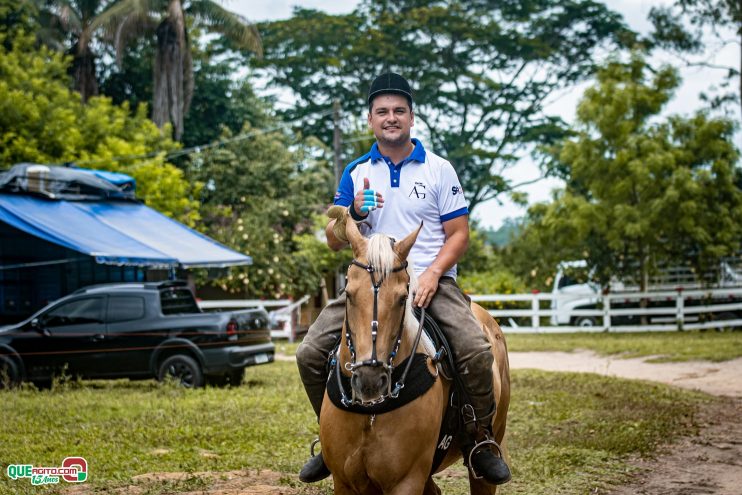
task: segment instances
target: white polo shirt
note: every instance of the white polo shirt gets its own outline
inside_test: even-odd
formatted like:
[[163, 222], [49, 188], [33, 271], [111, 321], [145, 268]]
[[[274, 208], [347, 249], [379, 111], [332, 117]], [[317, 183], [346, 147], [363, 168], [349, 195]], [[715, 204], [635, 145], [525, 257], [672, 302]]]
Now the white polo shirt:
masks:
[[[376, 142], [369, 152], [350, 163], [344, 170], [334, 201], [335, 205], [350, 206], [357, 192], [363, 189], [364, 178], [369, 178], [370, 188], [381, 193], [384, 199], [383, 207], [372, 211], [366, 219], [370, 227], [362, 231], [367, 237], [375, 233], [383, 233], [400, 240], [413, 232], [423, 221], [423, 227], [409, 256], [416, 273], [422, 273], [436, 258], [446, 239], [443, 222], [468, 214], [468, 207], [457, 175], [450, 162], [426, 150], [418, 139], [411, 139], [415, 147], [409, 156], [399, 164], [395, 164], [387, 157], [380, 154]], [[445, 275], [455, 278], [457, 270], [455, 264]]]

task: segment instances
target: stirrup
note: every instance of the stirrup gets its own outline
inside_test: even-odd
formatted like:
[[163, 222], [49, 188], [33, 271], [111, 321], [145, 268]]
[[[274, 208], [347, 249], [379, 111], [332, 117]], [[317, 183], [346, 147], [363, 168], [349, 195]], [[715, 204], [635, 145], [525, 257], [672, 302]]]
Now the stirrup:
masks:
[[314, 483], [324, 479], [331, 475], [329, 469], [325, 463], [321, 453], [315, 454], [315, 445], [320, 442], [318, 438], [311, 443], [311, 453], [312, 455], [299, 472], [299, 480], [305, 483]]
[[316, 445], [321, 443], [319, 437], [318, 437], [314, 440], [313, 440], [310, 446], [310, 449], [311, 457], [315, 457], [315, 447]]
[[498, 452], [500, 458], [504, 460], [504, 458], [502, 450], [498, 443], [494, 440], [489, 438], [485, 438], [484, 440], [475, 444], [471, 449], [468, 456], [468, 462], [467, 466], [473, 478], [478, 480], [483, 478], [483, 476], [478, 475], [475, 471], [472, 466], [472, 457], [477, 450], [481, 447], [485, 445], [493, 445]]

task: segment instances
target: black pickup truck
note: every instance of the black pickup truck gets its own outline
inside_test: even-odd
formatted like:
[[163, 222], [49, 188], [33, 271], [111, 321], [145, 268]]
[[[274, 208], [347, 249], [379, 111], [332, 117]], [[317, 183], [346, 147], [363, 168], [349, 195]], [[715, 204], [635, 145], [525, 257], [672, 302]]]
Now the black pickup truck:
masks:
[[191, 291], [184, 282], [106, 284], [87, 287], [52, 303], [25, 321], [11, 326], [0, 327], [0, 388], [28, 380], [45, 387], [56, 374], [62, 373], [83, 378], [177, 379], [185, 387], [200, 387], [206, 383], [239, 385], [246, 366], [273, 362], [275, 348], [270, 338], [267, 313], [261, 309], [213, 313], [201, 312]]

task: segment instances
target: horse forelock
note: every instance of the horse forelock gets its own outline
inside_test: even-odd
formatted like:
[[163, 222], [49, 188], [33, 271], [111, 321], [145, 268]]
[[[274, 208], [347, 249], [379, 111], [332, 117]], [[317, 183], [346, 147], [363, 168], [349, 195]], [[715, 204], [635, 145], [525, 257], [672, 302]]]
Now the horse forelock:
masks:
[[368, 240], [367, 253], [368, 264], [374, 267], [375, 272], [382, 278], [388, 277], [392, 272], [395, 267], [399, 265], [398, 257], [392, 246], [392, 238], [384, 234], [375, 234]]

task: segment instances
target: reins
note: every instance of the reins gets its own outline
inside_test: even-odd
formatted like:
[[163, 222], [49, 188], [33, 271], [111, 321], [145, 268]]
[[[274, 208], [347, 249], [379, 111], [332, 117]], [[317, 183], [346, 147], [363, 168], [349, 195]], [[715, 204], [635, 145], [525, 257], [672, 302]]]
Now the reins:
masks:
[[[353, 258], [351, 263], [365, 270], [370, 275], [374, 296], [371, 326], [372, 348], [371, 358], [356, 364], [356, 357], [348, 315], [348, 307], [346, 302], [345, 315], [345, 340], [352, 359], [344, 365], [345, 369], [352, 373], [359, 368], [364, 366], [375, 367], [382, 367], [387, 375], [387, 394], [373, 401], [362, 401], [356, 397], [355, 390], [351, 387], [352, 395], [349, 400], [340, 378], [340, 366], [333, 360], [336, 370], [338, 384], [342, 403], [347, 407], [355, 404], [364, 405], [374, 405], [382, 402], [387, 398], [396, 399], [403, 388], [407, 376], [412, 364], [415, 350], [419, 344], [425, 319], [425, 309], [421, 307], [422, 313], [411, 355], [402, 375], [392, 389], [392, 373], [394, 369], [394, 360], [399, 350], [404, 331], [406, 308], [402, 317], [394, 346], [388, 357], [386, 362], [378, 360], [376, 346], [378, 331], [378, 296], [380, 288], [384, 280], [383, 276], [377, 281], [375, 276], [376, 270], [372, 265], [362, 263]], [[407, 269], [409, 262], [405, 261], [398, 266], [392, 269], [392, 274]], [[409, 280], [408, 278], [405, 306], [409, 295]]]

